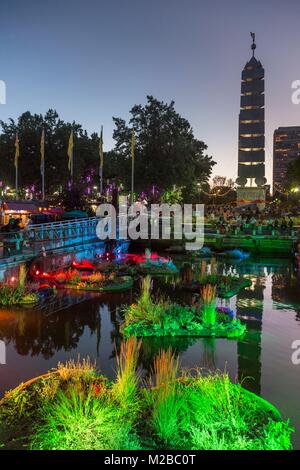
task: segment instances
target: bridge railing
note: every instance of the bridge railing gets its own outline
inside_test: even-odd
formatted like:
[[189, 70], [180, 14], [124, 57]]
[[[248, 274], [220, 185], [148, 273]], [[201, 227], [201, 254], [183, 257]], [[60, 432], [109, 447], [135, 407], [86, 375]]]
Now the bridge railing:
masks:
[[70, 238], [82, 237], [96, 235], [96, 227], [99, 220], [97, 217], [90, 217], [92, 218], [87, 218], [65, 221], [42, 224], [33, 225], [29, 227], [24, 229], [24, 237], [32, 241], [40, 241], [63, 240]]
[[96, 227], [99, 219], [95, 217], [50, 223], [33, 225], [28, 226], [24, 229], [17, 232], [4, 232], [0, 233], [0, 258], [8, 258], [19, 255], [25, 255], [36, 254], [42, 250], [49, 250], [60, 247], [69, 246], [76, 243], [85, 242], [96, 238]]

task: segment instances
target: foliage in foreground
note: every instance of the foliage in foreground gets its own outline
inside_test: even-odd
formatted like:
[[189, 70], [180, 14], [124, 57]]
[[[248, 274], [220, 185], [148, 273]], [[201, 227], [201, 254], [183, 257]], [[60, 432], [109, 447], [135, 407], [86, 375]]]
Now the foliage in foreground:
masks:
[[152, 374], [142, 387], [138, 387], [137, 363], [140, 345], [134, 337], [123, 344], [118, 361], [117, 380], [112, 383], [102, 376], [98, 376], [91, 362], [66, 364], [38, 379], [22, 385], [7, 394], [0, 403], [0, 437], [8, 449], [16, 439], [17, 446], [34, 449], [63, 450], [69, 449], [122, 450], [146, 449], [207, 450], [211, 449], [226, 450], [291, 450], [291, 429], [288, 422], [283, 422], [278, 411], [269, 403], [244, 389], [238, 384], [233, 384], [226, 374], [203, 376], [200, 371], [194, 371], [193, 377], [186, 371], [179, 371], [179, 364], [171, 350], [160, 351], [154, 361]]
[[233, 318], [228, 315], [219, 314], [216, 308], [215, 301], [216, 291], [215, 287], [208, 285], [203, 286], [201, 290], [202, 302], [201, 307], [193, 307], [177, 305], [165, 300], [157, 299], [153, 299], [151, 295], [151, 282], [150, 277], [146, 277], [142, 281], [141, 293], [137, 301], [124, 309], [124, 322], [121, 328], [122, 333], [127, 337], [131, 335], [140, 337], [145, 336], [186, 336], [221, 337], [236, 338], [242, 336], [246, 330], [246, 326], [241, 324], [240, 319]]
[[25, 265], [21, 264], [20, 266], [18, 278], [13, 284], [0, 284], [0, 304], [8, 306], [12, 305], [25, 304], [30, 304], [38, 302], [38, 296], [35, 292], [31, 292], [30, 288], [26, 285], [27, 271]]

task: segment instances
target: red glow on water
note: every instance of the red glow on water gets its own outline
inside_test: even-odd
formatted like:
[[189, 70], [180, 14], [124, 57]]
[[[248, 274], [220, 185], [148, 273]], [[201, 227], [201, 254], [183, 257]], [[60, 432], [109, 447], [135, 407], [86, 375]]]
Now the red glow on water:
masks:
[[163, 262], [169, 261], [165, 258], [160, 257], [157, 253], [151, 253], [151, 255], [149, 256], [144, 255], [146, 254], [125, 254], [124, 257], [124, 261], [126, 262], [130, 262], [136, 264], [144, 263], [148, 260], [150, 259], [152, 261], [165, 261]]
[[73, 261], [72, 264], [72, 266], [75, 268], [83, 270], [94, 270], [95, 268], [95, 266], [90, 262], [86, 260], [84, 260], [80, 262]]

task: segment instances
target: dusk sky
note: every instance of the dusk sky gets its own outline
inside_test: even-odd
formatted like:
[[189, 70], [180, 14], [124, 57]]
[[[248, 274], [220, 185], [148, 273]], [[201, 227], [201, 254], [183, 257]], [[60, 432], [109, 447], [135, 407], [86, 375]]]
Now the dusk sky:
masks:
[[62, 119], [81, 123], [89, 132], [99, 132], [100, 126], [104, 124], [105, 150], [112, 148], [113, 116], [129, 117], [128, 111], [134, 104], [145, 103], [147, 93], [165, 101], [175, 100], [176, 110], [191, 122], [196, 137], [208, 144], [208, 152], [217, 163], [213, 173], [236, 178], [237, 168], [237, 145], [241, 71], [251, 54], [250, 30], [256, 32], [256, 56], [264, 64], [266, 85], [266, 174], [269, 183], [272, 175], [272, 137], [274, 129], [279, 126], [300, 125], [300, 105], [291, 104], [291, 83], [300, 78], [300, 0], [225, 0], [77, 0], [27, 1], [1, 0], [0, 9], [0, 79], [7, 83], [7, 105], [0, 105], [0, 119], [16, 118], [23, 112], [44, 113], [50, 108], [56, 109]]

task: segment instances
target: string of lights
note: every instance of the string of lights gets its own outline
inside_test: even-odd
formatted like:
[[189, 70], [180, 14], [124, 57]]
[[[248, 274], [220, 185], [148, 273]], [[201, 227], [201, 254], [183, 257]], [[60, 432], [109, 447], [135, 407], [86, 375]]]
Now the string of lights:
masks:
[[[234, 190], [234, 187], [231, 187], [229, 190], [224, 193], [221, 194], [216, 192], [210, 193], [209, 193], [202, 189], [199, 190], [204, 194], [209, 197], [224, 197], [232, 191]], [[217, 187], [213, 189], [213, 191], [217, 191], [221, 189]]]

